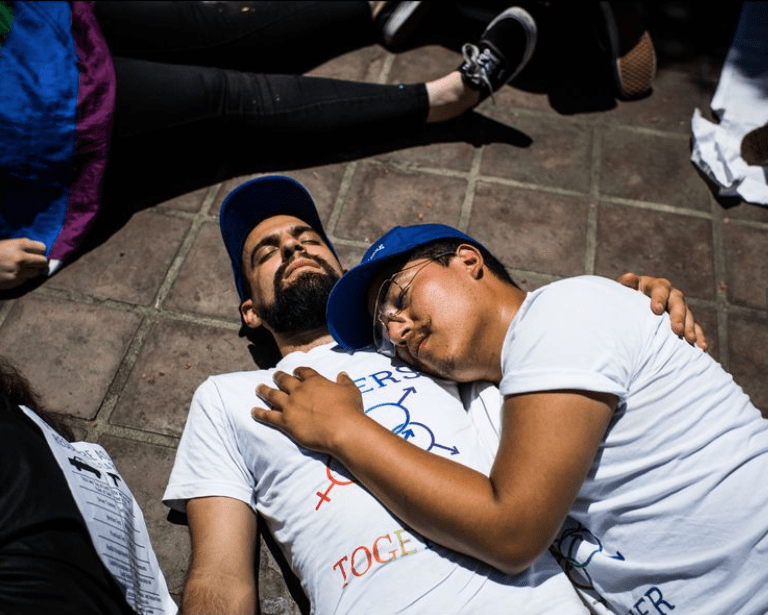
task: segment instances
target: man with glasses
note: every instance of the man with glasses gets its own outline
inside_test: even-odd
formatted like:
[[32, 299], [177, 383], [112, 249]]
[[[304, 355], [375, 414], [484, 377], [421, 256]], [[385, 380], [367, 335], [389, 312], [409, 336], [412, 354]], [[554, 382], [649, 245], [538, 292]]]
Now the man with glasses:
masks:
[[274, 375], [279, 389], [260, 387], [259, 393], [276, 411], [254, 408], [253, 418], [283, 430], [305, 446], [332, 455], [395, 514], [428, 538], [514, 575], [554, 546], [579, 587], [594, 590], [613, 612], [630, 614], [684, 612], [762, 615], [768, 612], [768, 489], [762, 488], [768, 468], [768, 423], [731, 376], [707, 354], [671, 334], [666, 320], [649, 313], [646, 298], [609, 280], [589, 275], [565, 279], [526, 293], [495, 269], [491, 255], [477, 240], [442, 224], [395, 228], [373, 244], [363, 260], [336, 284], [327, 304], [327, 328], [347, 352], [370, 345], [427, 373], [458, 382], [486, 381], [497, 385], [504, 398], [502, 411], [496, 418], [500, 441], [490, 476], [411, 447], [359, 412], [349, 383], [333, 384], [307, 368]]
[[[250, 410], [258, 402], [255, 388], [273, 381], [274, 368], [211, 377], [196, 391], [164, 499], [171, 508], [187, 513], [192, 541], [192, 561], [184, 591], [183, 613], [253, 613], [256, 600], [254, 557], [258, 512], [263, 517], [317, 613], [552, 613], [585, 613], [584, 608], [552, 557], [546, 554], [524, 573], [512, 576], [431, 543], [393, 517], [335, 461], [300, 447], [282, 434], [251, 420]], [[282, 357], [276, 368], [288, 373], [305, 364], [330, 377], [342, 371], [362, 397], [363, 411], [392, 432], [426, 450], [455, 460], [488, 474], [497, 440], [482, 403], [462, 403], [458, 387], [432, 379], [370, 350], [347, 354], [336, 347], [325, 325], [325, 302], [343, 270], [306, 190], [289, 177], [272, 176], [255, 179], [230, 192], [222, 205], [220, 223], [240, 297], [243, 323], [250, 329], [264, 327], [274, 338]], [[668, 295], [667, 284], [657, 281], [656, 290]]]

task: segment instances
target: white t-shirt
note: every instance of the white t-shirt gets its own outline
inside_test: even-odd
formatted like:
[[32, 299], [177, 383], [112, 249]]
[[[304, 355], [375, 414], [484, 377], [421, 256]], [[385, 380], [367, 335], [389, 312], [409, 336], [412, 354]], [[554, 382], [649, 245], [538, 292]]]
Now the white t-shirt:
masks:
[[[199, 387], [194, 398], [164, 498], [165, 504], [182, 511], [187, 499], [220, 495], [241, 500], [262, 514], [309, 598], [315, 613], [367, 615], [402, 613], [487, 615], [541, 613], [571, 614], [587, 612], [560, 568], [548, 553], [523, 575], [508, 576], [477, 561], [427, 542], [389, 513], [334, 460], [302, 448], [278, 431], [252, 420], [250, 408], [261, 403], [254, 393], [258, 383], [271, 384], [272, 369], [211, 377]], [[455, 385], [433, 380], [373, 352], [343, 353], [330, 344], [288, 355], [276, 367], [288, 373], [305, 364], [333, 380], [341, 370], [347, 372], [361, 390], [367, 414], [416, 445], [488, 473], [498, 444], [492, 431], [478, 432], [462, 403]]]
[[593, 587], [617, 610], [628, 615], [666, 614], [766, 615], [768, 605], [768, 423], [732, 379], [711, 357], [672, 334], [667, 316], [652, 315], [646, 297], [603, 278], [581, 277], [553, 283], [529, 294], [510, 325], [503, 350], [501, 391], [503, 395], [559, 389], [574, 389], [610, 393], [620, 398], [617, 409], [571, 512], [574, 521], [567, 522], [555, 544], [571, 565], [571, 579]]

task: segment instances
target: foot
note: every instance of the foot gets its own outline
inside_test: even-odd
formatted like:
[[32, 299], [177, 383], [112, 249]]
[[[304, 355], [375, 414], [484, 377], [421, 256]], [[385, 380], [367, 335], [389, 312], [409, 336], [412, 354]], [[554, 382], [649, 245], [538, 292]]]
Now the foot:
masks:
[[537, 30], [535, 22], [529, 13], [520, 7], [513, 7], [506, 10], [493, 19], [484, 32], [477, 45], [467, 43], [462, 48], [464, 63], [459, 67], [464, 82], [468, 87], [480, 93], [482, 99], [490, 96], [502, 86], [518, 75], [531, 58], [536, 44]]
[[608, 54], [619, 99], [629, 100], [641, 97], [649, 93], [656, 70], [656, 54], [651, 37], [642, 20], [638, 3], [628, 2], [600, 2], [598, 6], [604, 29], [601, 38]]
[[395, 49], [402, 47], [435, 2], [407, 1], [397, 2], [392, 0], [385, 2], [378, 2], [372, 8], [375, 26], [380, 33], [382, 43], [386, 48]]

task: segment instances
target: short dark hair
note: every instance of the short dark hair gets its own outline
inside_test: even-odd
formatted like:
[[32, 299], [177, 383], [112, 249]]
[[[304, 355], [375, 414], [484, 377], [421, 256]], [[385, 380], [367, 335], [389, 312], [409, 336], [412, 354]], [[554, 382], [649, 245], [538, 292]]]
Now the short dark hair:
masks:
[[[447, 266], [460, 245], [468, 243], [465, 239], [458, 238], [448, 238], [432, 242], [419, 247], [410, 252], [399, 265], [401, 267], [408, 261], [425, 258], [438, 262], [443, 266]], [[470, 243], [480, 252], [489, 271], [505, 283], [520, 289], [518, 284], [513, 280], [502, 263], [480, 244]]]

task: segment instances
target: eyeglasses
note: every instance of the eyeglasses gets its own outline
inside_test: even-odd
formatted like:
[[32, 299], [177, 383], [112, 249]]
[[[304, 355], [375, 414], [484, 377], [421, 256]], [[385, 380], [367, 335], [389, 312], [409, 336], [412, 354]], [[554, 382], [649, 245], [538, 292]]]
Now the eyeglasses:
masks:
[[[418, 274], [428, 265], [446, 256], [451, 256], [455, 252], [446, 252], [431, 258], [425, 262], [410, 266], [398, 271], [382, 283], [378, 291], [374, 306], [373, 321], [373, 341], [377, 352], [392, 358], [396, 356], [396, 346], [392, 341], [389, 334], [389, 323], [396, 318], [404, 308], [406, 295]], [[394, 279], [399, 275], [415, 267], [417, 270], [406, 285], [401, 285]], [[391, 294], [395, 295], [390, 299]]]

